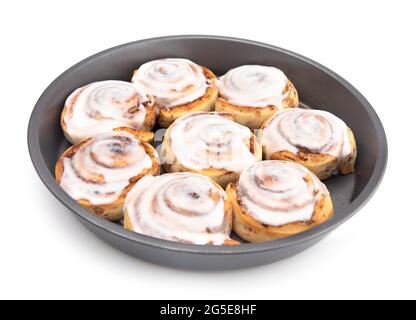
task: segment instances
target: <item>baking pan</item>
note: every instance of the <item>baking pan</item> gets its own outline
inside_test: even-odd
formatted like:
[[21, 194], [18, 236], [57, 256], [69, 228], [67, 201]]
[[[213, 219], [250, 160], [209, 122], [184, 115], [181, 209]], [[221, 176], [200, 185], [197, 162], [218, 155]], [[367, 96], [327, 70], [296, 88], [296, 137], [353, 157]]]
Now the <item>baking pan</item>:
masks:
[[[247, 40], [215, 36], [189, 36], [165, 37], [143, 40], [119, 46], [97, 54], [77, 64], [58, 77], [44, 92], [37, 103], [30, 119], [28, 131], [28, 143], [30, 155], [38, 175], [53, 195], [64, 205], [69, 208], [82, 223], [99, 237], [120, 250], [144, 260], [176, 268], [211, 270], [238, 269], [271, 263], [296, 254], [314, 245], [352, 216], [368, 201], [378, 187], [385, 170], [387, 159], [387, 144], [384, 129], [375, 111], [362, 95], [344, 79], [316, 62], [295, 53], [270, 45]], [[342, 119], [351, 127], [357, 140], [358, 154], [355, 173], [344, 176], [335, 176], [325, 181], [333, 200], [336, 213], [333, 219], [309, 231], [284, 239], [258, 244], [243, 244], [239, 246], [198, 246], [165, 241], [127, 231], [121, 225], [107, 221], [90, 213], [67, 195], [54, 181], [54, 166], [58, 157], [68, 146], [61, 129], [59, 119], [66, 97], [75, 89], [91, 82], [110, 79], [130, 81], [133, 71], [144, 62], [164, 57], [181, 57], [190, 59], [213, 70], [218, 76], [230, 69], [245, 64], [257, 64], [275, 66], [285, 72], [297, 88], [302, 105], [330, 111]]]

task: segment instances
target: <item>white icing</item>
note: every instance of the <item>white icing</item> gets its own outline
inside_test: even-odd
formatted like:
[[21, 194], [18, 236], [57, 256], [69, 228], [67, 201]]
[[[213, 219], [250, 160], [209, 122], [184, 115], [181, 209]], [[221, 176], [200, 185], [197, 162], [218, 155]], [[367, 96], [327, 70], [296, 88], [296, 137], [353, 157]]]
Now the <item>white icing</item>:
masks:
[[230, 70], [224, 75], [219, 78], [217, 82], [217, 86], [219, 91], [219, 96], [228, 102], [237, 105], [244, 106], [259, 107], [274, 106], [281, 109], [283, 100], [287, 97], [288, 93], [282, 94], [285, 88], [288, 80], [284, 73], [280, 70], [274, 67], [255, 65], [245, 65]]
[[204, 176], [188, 173], [174, 173], [156, 177], [148, 176], [141, 179], [128, 194], [125, 202], [124, 209], [132, 223], [133, 231], [150, 236], [172, 241], [184, 242], [202, 245], [210, 243], [221, 246], [230, 237], [231, 226], [225, 218], [224, 203], [226, 196], [224, 191], [212, 183], [210, 179]]
[[78, 89], [70, 95], [66, 102], [66, 112], [63, 120], [67, 127], [67, 132], [75, 144], [84, 138], [101, 133], [108, 132], [115, 128], [124, 126], [140, 130], [146, 117], [146, 108], [143, 103], [153, 106], [154, 102], [153, 98], [147, 95], [131, 83], [122, 81], [103, 81], [93, 83]]
[[[311, 220], [314, 210], [315, 203], [325, 194], [329, 194], [324, 184], [306, 168], [296, 163], [284, 161], [265, 161], [256, 164], [245, 170], [241, 175], [238, 184], [238, 191], [241, 202], [248, 214], [261, 223], [272, 226], [280, 226], [295, 222], [306, 222]], [[303, 179], [311, 176], [312, 182], [308, 183]]]
[[173, 155], [182, 165], [188, 169], [198, 171], [210, 168], [223, 169], [233, 172], [240, 172], [245, 168], [258, 161], [250, 150], [250, 141], [252, 134], [249, 129], [227, 118], [219, 113], [200, 112], [183, 117], [177, 120], [170, 128], [170, 142]]
[[135, 71], [132, 82], [139, 87], [143, 87], [155, 97], [158, 108], [169, 108], [194, 101], [205, 95], [207, 89], [210, 85], [200, 66], [187, 59], [171, 58], [151, 61], [144, 64], [137, 70]]
[[75, 200], [87, 200], [93, 205], [111, 204], [118, 199], [125, 187], [129, 185], [129, 179], [138, 175], [144, 170], [152, 167], [152, 160], [146, 153], [139, 141], [132, 135], [126, 132], [116, 132], [97, 135], [80, 147], [72, 157], [63, 159], [64, 169], [62, 177], [59, 185]]
[[297, 154], [300, 149], [306, 149], [314, 153], [327, 154], [334, 156], [340, 162], [351, 154], [352, 148], [350, 143], [346, 124], [340, 119], [334, 115], [328, 112], [320, 110], [304, 109], [286, 109], [278, 112], [264, 124], [263, 128], [259, 133], [259, 141], [265, 151], [268, 160], [274, 152], [287, 151]]

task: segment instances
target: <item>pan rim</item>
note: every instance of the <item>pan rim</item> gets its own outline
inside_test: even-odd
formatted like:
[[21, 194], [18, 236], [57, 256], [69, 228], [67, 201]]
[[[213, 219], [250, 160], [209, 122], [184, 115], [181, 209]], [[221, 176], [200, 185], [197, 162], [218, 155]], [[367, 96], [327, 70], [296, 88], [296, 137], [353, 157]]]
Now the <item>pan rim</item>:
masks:
[[[376, 191], [383, 178], [387, 165], [388, 153], [387, 138], [382, 124], [376, 112], [363, 95], [345, 79], [326, 67], [312, 60], [294, 52], [272, 45], [256, 41], [231, 37], [208, 35], [174, 35], [145, 39], [116, 46], [93, 55], [79, 62], [65, 71], [52, 82], [41, 95], [34, 108], [30, 117], [27, 134], [27, 140], [30, 157], [37, 173], [43, 183], [47, 188], [59, 201], [79, 218], [112, 235], [138, 244], [160, 249], [191, 254], [220, 255], [235, 255], [266, 252], [294, 246], [323, 236], [329, 233], [356, 214], [369, 200]], [[203, 39], [235, 42], [257, 46], [273, 50], [303, 61], [321, 70], [337, 81], [355, 96], [367, 113], [376, 131], [376, 137], [378, 141], [378, 148], [375, 166], [368, 182], [361, 192], [346, 209], [340, 210], [345, 214], [337, 215], [331, 220], [308, 231], [286, 238], [263, 243], [254, 243], [237, 246], [205, 246], [185, 244], [163, 240], [132, 232], [125, 229], [121, 226], [92, 214], [67, 195], [58, 185], [48, 168], [41, 153], [38, 126], [43, 107], [57, 84], [65, 79], [67, 75], [95, 59], [119, 50], [145, 43], [172, 40], [198, 40]]]

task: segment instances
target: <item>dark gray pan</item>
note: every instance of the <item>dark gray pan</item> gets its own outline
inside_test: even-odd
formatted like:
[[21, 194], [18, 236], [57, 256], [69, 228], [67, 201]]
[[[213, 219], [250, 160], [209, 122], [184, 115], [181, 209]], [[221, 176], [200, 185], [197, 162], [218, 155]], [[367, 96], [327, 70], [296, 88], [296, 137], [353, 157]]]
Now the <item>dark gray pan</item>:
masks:
[[[317, 63], [292, 52], [266, 44], [245, 40], [213, 36], [172, 36], [138, 41], [107, 50], [82, 61], [58, 77], [46, 90], [37, 102], [31, 117], [28, 130], [28, 141], [30, 154], [35, 168], [41, 179], [54, 196], [70, 209], [81, 222], [99, 237], [124, 252], [151, 262], [177, 268], [213, 270], [245, 268], [265, 264], [283, 259], [296, 254], [312, 246], [322, 239], [348, 219], [366, 203], [375, 191], [381, 180], [385, 170], [387, 159], [387, 144], [384, 129], [376, 113], [363, 96], [351, 85], [338, 75]], [[189, 245], [165, 241], [129, 232], [117, 224], [109, 222], [90, 213], [74, 201], [54, 182], [54, 166], [58, 157], [68, 145], [62, 133], [59, 120], [62, 107], [66, 98], [74, 89], [91, 82], [100, 80], [117, 79], [129, 81], [135, 68], [147, 61], [165, 57], [184, 57], [206, 66], [219, 75], [234, 67], [245, 64], [257, 64], [275, 66], [283, 70], [292, 81], [298, 90], [301, 101], [307, 106], [328, 110], [341, 118], [353, 129], [358, 145], [358, 156], [355, 174], [333, 177], [326, 181], [334, 202], [336, 214], [332, 220], [314, 229], [289, 238], [260, 244], [244, 244], [240, 246], [222, 247]]]

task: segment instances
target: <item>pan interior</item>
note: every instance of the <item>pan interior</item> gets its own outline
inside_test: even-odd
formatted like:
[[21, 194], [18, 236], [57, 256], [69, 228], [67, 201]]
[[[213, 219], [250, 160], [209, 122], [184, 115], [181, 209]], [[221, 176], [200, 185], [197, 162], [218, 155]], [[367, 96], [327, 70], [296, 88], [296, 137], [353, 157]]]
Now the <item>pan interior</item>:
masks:
[[[41, 155], [51, 176], [53, 176], [55, 163], [59, 156], [69, 145], [64, 138], [60, 125], [60, 115], [67, 96], [77, 88], [91, 82], [112, 79], [130, 81], [134, 70], [143, 63], [155, 59], [170, 57], [180, 57], [190, 59], [209, 68], [218, 76], [235, 67], [246, 64], [257, 64], [275, 66], [282, 70], [294, 84], [298, 91], [301, 102], [308, 107], [326, 110], [333, 113], [345, 121], [354, 132], [357, 142], [358, 154], [355, 173], [343, 176], [335, 176], [325, 181], [332, 197], [337, 215], [347, 215], [351, 213], [347, 210], [353, 200], [359, 196], [369, 181], [374, 170], [380, 147], [376, 129], [369, 113], [363, 106], [361, 99], [340, 81], [318, 66], [289, 53], [270, 47], [247, 42], [221, 38], [173, 37], [139, 42], [115, 48], [90, 58], [74, 67], [57, 80], [47, 91], [44, 96], [44, 102], [39, 108], [38, 123], [36, 127]], [[161, 142], [162, 134], [158, 134], [155, 143], [156, 147]]]

